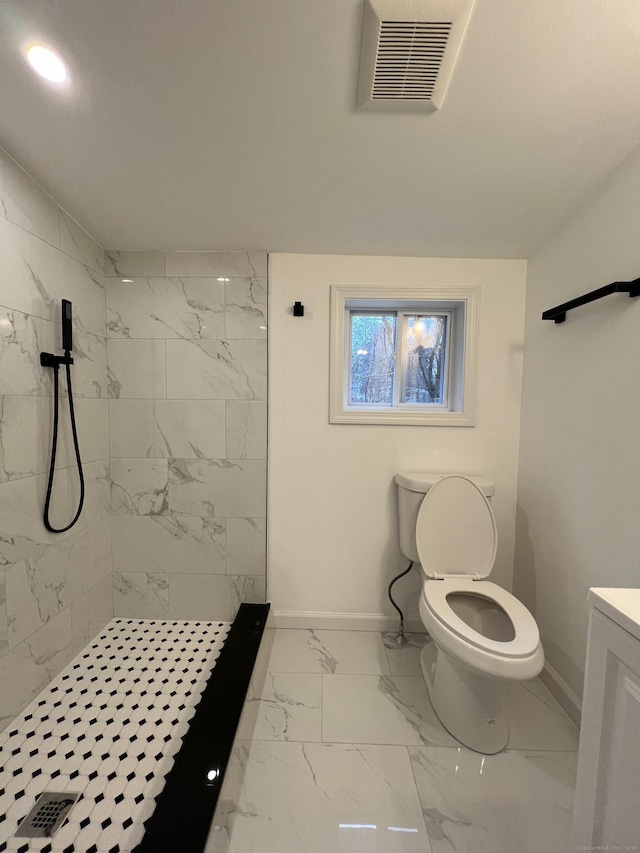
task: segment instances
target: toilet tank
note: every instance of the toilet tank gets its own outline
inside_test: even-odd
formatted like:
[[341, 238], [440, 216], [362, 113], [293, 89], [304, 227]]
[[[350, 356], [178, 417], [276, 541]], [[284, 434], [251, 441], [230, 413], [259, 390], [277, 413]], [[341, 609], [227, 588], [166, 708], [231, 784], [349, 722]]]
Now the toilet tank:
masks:
[[[416, 541], [416, 526], [419, 509], [426, 493], [437, 481], [450, 474], [435, 473], [415, 471], [406, 471], [396, 474], [395, 481], [398, 487], [398, 502], [400, 545], [402, 552], [408, 559], [419, 562]], [[489, 501], [495, 490], [495, 484], [489, 479], [482, 476], [459, 474], [466, 477], [479, 487]]]

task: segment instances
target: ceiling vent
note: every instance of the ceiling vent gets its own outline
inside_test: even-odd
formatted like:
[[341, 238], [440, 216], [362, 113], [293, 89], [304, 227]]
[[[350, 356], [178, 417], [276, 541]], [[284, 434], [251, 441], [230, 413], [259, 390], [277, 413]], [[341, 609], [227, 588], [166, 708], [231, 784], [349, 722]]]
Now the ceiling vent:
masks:
[[366, 0], [364, 16], [357, 103], [359, 107], [374, 110], [410, 111], [439, 109], [442, 105], [462, 42], [474, 0]]

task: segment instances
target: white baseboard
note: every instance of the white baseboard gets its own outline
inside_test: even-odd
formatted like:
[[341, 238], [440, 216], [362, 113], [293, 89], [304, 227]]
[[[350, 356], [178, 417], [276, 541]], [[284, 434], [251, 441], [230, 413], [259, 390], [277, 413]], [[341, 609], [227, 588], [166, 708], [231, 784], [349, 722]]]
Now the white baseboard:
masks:
[[581, 717], [582, 703], [575, 693], [573, 692], [562, 678], [548, 662], [545, 662], [540, 678], [574, 722], [580, 727]]
[[[381, 614], [320, 612], [291, 612], [275, 611], [271, 609], [266, 627], [323, 630], [355, 630], [388, 632], [397, 631], [400, 618]], [[425, 629], [419, 617], [407, 617], [405, 621], [405, 631], [425, 633]]]

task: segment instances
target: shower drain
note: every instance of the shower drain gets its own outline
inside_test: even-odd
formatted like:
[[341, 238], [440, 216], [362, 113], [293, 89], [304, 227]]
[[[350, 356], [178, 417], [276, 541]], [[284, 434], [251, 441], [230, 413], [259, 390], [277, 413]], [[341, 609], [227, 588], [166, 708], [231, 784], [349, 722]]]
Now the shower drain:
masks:
[[65, 821], [71, 809], [80, 796], [80, 793], [62, 792], [44, 792], [38, 799], [29, 814], [21, 821], [15, 834], [17, 837], [40, 838], [51, 837]]

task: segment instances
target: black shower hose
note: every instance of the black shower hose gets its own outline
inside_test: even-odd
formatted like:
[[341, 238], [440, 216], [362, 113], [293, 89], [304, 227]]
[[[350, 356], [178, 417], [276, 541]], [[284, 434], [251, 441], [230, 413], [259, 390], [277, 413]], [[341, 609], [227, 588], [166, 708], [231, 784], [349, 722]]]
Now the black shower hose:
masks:
[[[53, 485], [57, 445], [59, 413], [59, 368], [57, 364], [53, 365], [54, 375], [54, 417], [51, 458], [48, 483], [44, 509], [44, 524], [48, 531], [55, 533], [65, 532], [75, 525], [82, 511], [85, 494], [85, 486], [77, 434], [72, 391], [70, 363], [66, 362], [66, 369], [68, 397], [73, 439], [80, 483], [80, 497], [77, 510], [72, 520], [67, 526], [60, 528], [55, 528], [51, 525], [49, 517], [51, 497]], [[69, 358], [70, 354], [66, 352], [65, 357]]]

